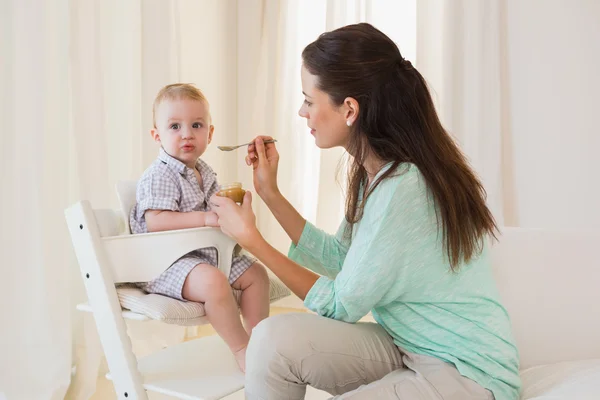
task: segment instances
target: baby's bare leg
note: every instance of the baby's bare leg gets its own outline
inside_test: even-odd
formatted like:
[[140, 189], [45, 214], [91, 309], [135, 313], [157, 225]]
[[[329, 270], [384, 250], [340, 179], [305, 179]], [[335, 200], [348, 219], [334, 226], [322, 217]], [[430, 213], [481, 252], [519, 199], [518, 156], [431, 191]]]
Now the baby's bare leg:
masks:
[[245, 368], [244, 358], [238, 356], [238, 352], [244, 353], [249, 340], [249, 335], [244, 329], [239, 316], [238, 306], [232, 293], [227, 277], [215, 267], [207, 264], [198, 264], [186, 278], [182, 292], [182, 297], [187, 300], [204, 303], [207, 317], [216, 331], [226, 343], [234, 354], [243, 372]]
[[269, 279], [265, 267], [261, 264], [256, 262], [245, 271], [231, 286], [242, 291], [240, 306], [247, 332], [250, 334], [253, 328], [261, 321], [269, 316]]

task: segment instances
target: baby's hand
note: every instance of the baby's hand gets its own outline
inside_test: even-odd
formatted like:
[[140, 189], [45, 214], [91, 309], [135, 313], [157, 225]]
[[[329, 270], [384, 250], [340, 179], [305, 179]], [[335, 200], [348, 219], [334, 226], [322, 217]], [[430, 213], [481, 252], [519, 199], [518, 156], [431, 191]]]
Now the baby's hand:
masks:
[[209, 211], [205, 213], [205, 226], [210, 227], [219, 227], [219, 221], [218, 223], [219, 218], [217, 214], [213, 212]]

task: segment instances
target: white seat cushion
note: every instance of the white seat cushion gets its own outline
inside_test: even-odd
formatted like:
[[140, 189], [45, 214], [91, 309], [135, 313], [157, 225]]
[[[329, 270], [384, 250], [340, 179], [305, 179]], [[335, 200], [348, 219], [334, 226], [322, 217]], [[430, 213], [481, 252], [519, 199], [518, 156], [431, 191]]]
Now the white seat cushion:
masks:
[[521, 376], [523, 384], [522, 397], [523, 400], [553, 400], [562, 399], [585, 400], [600, 399], [600, 359], [567, 362], [538, 366], [521, 371]]
[[[165, 323], [188, 326], [195, 326], [208, 323], [203, 303], [185, 302], [157, 294], [148, 294], [136, 287], [128, 284], [117, 287], [117, 293], [122, 308], [148, 317], [148, 318], [161, 321]], [[290, 290], [276, 277], [270, 275], [270, 301], [271, 303], [290, 295]], [[233, 289], [233, 293], [239, 304], [241, 296], [241, 291]]]

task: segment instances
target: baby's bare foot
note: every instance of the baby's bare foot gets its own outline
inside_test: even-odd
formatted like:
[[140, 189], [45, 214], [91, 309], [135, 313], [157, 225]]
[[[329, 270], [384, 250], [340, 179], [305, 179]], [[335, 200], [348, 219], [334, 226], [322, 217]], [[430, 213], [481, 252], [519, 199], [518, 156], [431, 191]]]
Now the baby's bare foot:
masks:
[[246, 352], [247, 346], [244, 346], [243, 348], [234, 352], [233, 353], [236, 360], [241, 371], [245, 373], [245, 364]]

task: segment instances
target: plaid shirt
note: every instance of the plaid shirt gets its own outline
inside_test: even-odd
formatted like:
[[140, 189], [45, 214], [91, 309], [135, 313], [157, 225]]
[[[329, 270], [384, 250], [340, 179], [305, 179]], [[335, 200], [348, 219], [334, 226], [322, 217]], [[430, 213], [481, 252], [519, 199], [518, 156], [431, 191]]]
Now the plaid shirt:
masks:
[[161, 146], [157, 160], [144, 172], [137, 185], [136, 204], [130, 215], [130, 222], [132, 233], [144, 233], [148, 232], [147, 226], [144, 214], [146, 210], [167, 210], [180, 212], [201, 211], [210, 211], [209, 199], [219, 190], [216, 174], [208, 164], [198, 158], [196, 168], [200, 173], [203, 181], [201, 190], [193, 170], [180, 161], [167, 154]]

